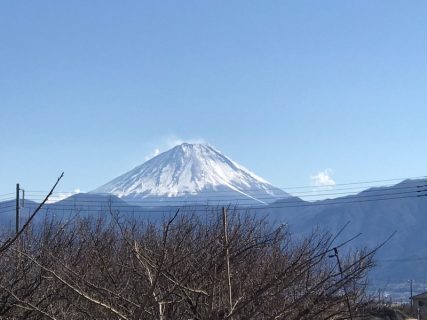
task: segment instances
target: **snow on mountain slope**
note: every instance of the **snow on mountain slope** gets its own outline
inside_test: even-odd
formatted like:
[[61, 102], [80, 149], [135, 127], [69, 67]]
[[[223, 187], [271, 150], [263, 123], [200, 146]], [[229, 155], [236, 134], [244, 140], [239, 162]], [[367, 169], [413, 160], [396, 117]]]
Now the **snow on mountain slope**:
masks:
[[187, 200], [208, 201], [230, 201], [241, 204], [261, 204], [270, 203], [278, 199], [289, 197], [287, 193], [273, 186], [266, 181], [230, 159], [208, 144], [192, 144], [184, 143], [160, 154], [141, 165], [94, 190], [90, 193], [106, 193], [113, 194], [125, 200], [132, 200], [151, 199], [154, 206], [156, 201], [160, 202], [169, 201], [179, 198], [183, 198]]

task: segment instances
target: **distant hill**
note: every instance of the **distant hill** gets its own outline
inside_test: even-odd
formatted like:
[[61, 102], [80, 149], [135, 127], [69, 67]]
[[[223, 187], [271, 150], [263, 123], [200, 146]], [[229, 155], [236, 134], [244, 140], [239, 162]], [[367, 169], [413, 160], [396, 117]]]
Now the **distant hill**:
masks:
[[427, 266], [427, 197], [425, 197], [427, 180], [406, 180], [391, 187], [375, 188], [366, 190], [355, 195], [328, 200], [318, 201], [313, 203], [300, 200], [283, 200], [270, 205], [269, 215], [274, 220], [288, 223], [294, 233], [303, 234], [316, 227], [335, 232], [339, 230], [349, 221], [351, 222], [341, 235], [339, 240], [349, 239], [362, 232], [362, 235], [352, 242], [352, 246], [367, 246], [372, 248], [384, 241], [393, 231], [397, 231], [396, 235], [379, 251], [377, 258], [378, 267], [374, 277], [384, 282], [405, 281], [409, 279], [426, 280]]

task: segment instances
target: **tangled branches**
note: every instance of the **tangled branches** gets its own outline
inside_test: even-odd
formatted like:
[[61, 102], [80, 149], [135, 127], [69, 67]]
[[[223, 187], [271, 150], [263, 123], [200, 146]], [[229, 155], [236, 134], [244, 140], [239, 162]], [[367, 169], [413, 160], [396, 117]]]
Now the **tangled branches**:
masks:
[[342, 274], [334, 259], [330, 259], [334, 239], [332, 235], [317, 231], [302, 240], [293, 239], [284, 226], [274, 227], [252, 215], [231, 211], [225, 231], [221, 214], [217, 212], [202, 214], [178, 213], [159, 222], [127, 221], [114, 214], [96, 218], [75, 218], [66, 222], [49, 220], [40, 228], [29, 228], [21, 236], [20, 245], [11, 247], [0, 256], [0, 318], [5, 319], [222, 319], [349, 319], [348, 302], [354, 317], [360, 316], [365, 297], [365, 281], [367, 272], [372, 266], [373, 251], [362, 250], [351, 253], [342, 259]]

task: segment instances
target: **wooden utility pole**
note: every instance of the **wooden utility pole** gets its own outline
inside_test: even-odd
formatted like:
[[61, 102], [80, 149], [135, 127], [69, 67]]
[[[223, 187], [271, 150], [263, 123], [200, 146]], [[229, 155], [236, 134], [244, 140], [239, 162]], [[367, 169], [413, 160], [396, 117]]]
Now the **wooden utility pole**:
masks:
[[231, 313], [233, 308], [232, 301], [232, 293], [231, 280], [230, 269], [229, 254], [229, 250], [227, 224], [227, 210], [224, 206], [223, 209], [223, 219], [224, 239], [224, 248], [226, 268], [227, 283], [228, 287], [229, 312]]
[[410, 302], [411, 312], [411, 316], [413, 313], [413, 280], [411, 280], [413, 279], [409, 280], [410, 284]]
[[16, 216], [15, 231], [17, 235], [19, 231], [20, 209], [20, 207], [19, 198], [20, 186], [19, 184], [20, 183], [16, 184]]
[[[330, 258], [334, 257], [336, 258], [339, 269], [340, 275], [341, 275], [341, 279], [344, 279], [344, 277], [341, 263], [339, 257], [338, 253], [338, 249], [335, 247], [334, 249], [333, 247], [334, 254], [329, 256]], [[350, 299], [349, 298], [346, 287], [345, 288], [345, 283], [343, 283], [343, 287], [346, 299], [347, 306], [350, 320], [353, 320], [353, 317], [351, 311]]]

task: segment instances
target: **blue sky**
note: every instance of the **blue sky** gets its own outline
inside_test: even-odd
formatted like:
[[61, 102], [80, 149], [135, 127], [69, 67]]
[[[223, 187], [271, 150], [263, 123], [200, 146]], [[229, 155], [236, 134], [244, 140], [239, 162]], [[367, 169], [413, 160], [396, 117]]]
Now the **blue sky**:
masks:
[[164, 150], [177, 141], [207, 141], [221, 151], [279, 187], [309, 185], [311, 176], [323, 171], [337, 183], [426, 175], [427, 58], [427, 1], [185, 1], [6, 1], [0, 3], [0, 194], [14, 191], [16, 181], [31, 190], [47, 190], [62, 170], [66, 173], [60, 189], [88, 191], [143, 162], [155, 149]]

